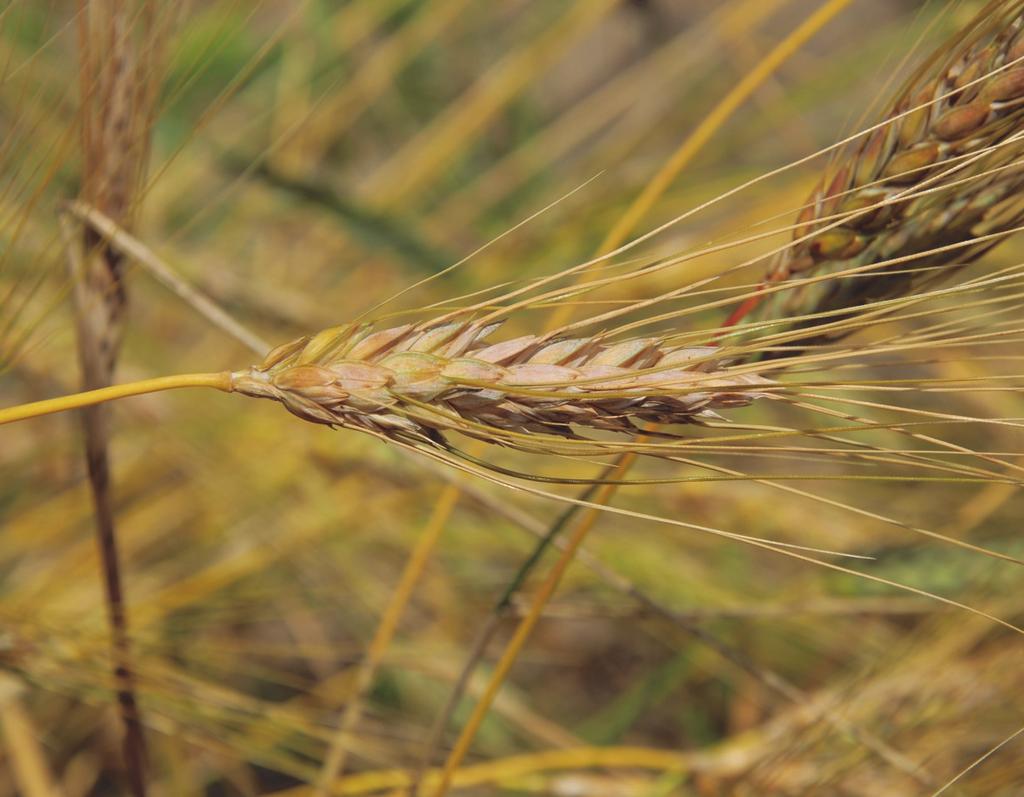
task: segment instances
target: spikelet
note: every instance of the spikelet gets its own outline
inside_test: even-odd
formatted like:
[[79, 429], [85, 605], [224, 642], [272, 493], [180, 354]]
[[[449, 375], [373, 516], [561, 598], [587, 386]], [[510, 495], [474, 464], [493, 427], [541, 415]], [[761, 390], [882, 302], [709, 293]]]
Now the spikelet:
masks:
[[369, 327], [341, 326], [277, 347], [260, 365], [233, 375], [233, 389], [247, 395], [278, 400], [292, 413], [311, 422], [365, 430], [408, 442], [444, 445], [443, 433], [453, 431], [500, 444], [516, 446], [519, 435], [553, 435], [583, 440], [578, 430], [585, 429], [636, 435], [639, 423], [679, 424], [696, 423], [714, 416], [715, 409], [746, 405], [770, 382], [752, 373], [731, 374], [716, 364], [713, 347], [672, 348], [654, 337], [607, 344], [595, 338], [555, 339], [529, 335], [490, 344], [486, 339], [500, 325], [467, 322], [399, 326], [373, 332]]
[[[879, 300], [907, 295], [975, 260], [1003, 238], [997, 237], [971, 242], [973, 238], [1005, 232], [1024, 223], [1024, 12], [1024, 0], [991, 2], [964, 31], [929, 57], [889, 105], [888, 122], [839, 150], [798, 218], [793, 244], [779, 255], [768, 272], [767, 283], [773, 286], [798, 277], [816, 276], [900, 258], [911, 259], [848, 277], [824, 280], [769, 294], [748, 320], [770, 320], [854, 308]], [[928, 252], [955, 244], [967, 244], [946, 251]], [[836, 216], [850, 216], [836, 227]]]

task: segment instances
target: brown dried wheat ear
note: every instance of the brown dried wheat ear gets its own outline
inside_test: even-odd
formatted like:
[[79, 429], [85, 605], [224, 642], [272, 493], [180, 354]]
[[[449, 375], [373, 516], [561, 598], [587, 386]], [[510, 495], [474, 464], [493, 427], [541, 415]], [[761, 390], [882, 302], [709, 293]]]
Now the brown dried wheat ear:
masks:
[[[803, 283], [766, 295], [747, 320], [768, 321], [825, 313], [852, 309], [868, 303], [910, 294], [978, 258], [1024, 222], [1024, 52], [1024, 0], [999, 0], [986, 6], [967, 28], [930, 55], [890, 102], [887, 117], [869, 135], [857, 139], [836, 152], [796, 222], [793, 244], [780, 253], [769, 270], [765, 284], [772, 285], [851, 270], [858, 273]], [[853, 328], [840, 324], [818, 340], [838, 338]], [[742, 318], [756, 301], [750, 300], [733, 317]], [[812, 322], [799, 320], [794, 326], [810, 326]]]
[[731, 373], [716, 361], [713, 347], [676, 348], [654, 337], [611, 343], [595, 338], [553, 339], [529, 335], [491, 344], [485, 340], [500, 324], [468, 322], [400, 326], [373, 332], [366, 326], [343, 325], [278, 347], [258, 366], [232, 375], [233, 389], [245, 395], [275, 399], [300, 418], [332, 426], [352, 428], [415, 444], [445, 445], [443, 433], [454, 431], [491, 442], [527, 450], [538, 450], [537, 434], [582, 440], [581, 428], [636, 435], [639, 423], [684, 424], [716, 417], [714, 409], [746, 405], [771, 382], [753, 373]]

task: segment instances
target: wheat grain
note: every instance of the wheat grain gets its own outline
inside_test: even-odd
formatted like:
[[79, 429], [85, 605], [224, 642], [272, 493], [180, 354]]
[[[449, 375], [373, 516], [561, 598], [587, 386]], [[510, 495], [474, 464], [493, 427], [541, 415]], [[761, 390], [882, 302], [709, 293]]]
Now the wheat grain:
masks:
[[746, 405], [770, 382], [755, 373], [731, 373], [717, 362], [714, 347], [672, 347], [654, 337], [607, 343], [598, 337], [561, 339], [528, 335], [491, 344], [485, 339], [500, 325], [469, 321], [398, 326], [373, 332], [369, 326], [340, 326], [278, 347], [258, 366], [232, 375], [233, 389], [245, 395], [275, 399], [300, 418], [321, 424], [359, 429], [412, 442], [443, 445], [443, 432], [456, 430], [473, 437], [521, 448], [530, 447], [520, 435], [551, 435], [579, 439], [578, 428], [637, 435], [637, 423], [694, 424], [715, 416], [714, 409]]

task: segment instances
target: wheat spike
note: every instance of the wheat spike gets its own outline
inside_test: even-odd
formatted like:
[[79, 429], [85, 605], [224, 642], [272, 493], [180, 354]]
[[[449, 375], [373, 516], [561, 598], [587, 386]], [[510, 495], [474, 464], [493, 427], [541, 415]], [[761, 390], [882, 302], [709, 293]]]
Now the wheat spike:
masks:
[[899, 263], [862, 272], [853, 277], [822, 280], [767, 295], [749, 319], [762, 321], [854, 308], [870, 302], [908, 294], [978, 258], [1024, 221], [1024, 161], [1024, 2], [1000, 0], [988, 5], [965, 30], [930, 56], [898, 92], [883, 123], [866, 136], [853, 141], [834, 155], [796, 222], [793, 244], [777, 256], [766, 277], [768, 285], [909, 257]]
[[714, 347], [672, 347], [653, 337], [608, 343], [598, 338], [556, 339], [530, 335], [488, 344], [486, 339], [499, 325], [469, 321], [398, 326], [373, 332], [369, 326], [341, 326], [279, 346], [258, 366], [232, 375], [233, 389], [246, 395], [275, 399], [298, 417], [321, 424], [359, 429], [410, 442], [444, 445], [443, 432], [456, 431], [492, 442], [523, 448], [518, 433], [580, 439], [579, 428], [636, 435], [639, 423], [694, 424], [715, 416], [714, 409], [746, 405], [770, 382], [753, 373], [730, 373], [717, 364]]

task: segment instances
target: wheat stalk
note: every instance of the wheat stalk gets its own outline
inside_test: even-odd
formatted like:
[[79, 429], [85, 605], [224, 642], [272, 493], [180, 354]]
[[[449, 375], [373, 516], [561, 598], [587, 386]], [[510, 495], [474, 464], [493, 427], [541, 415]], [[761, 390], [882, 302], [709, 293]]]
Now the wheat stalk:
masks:
[[678, 347], [653, 337], [610, 342], [599, 337], [574, 338], [528, 335], [491, 343], [486, 340], [500, 323], [460, 322], [410, 324], [373, 331], [373, 325], [340, 325], [277, 347], [258, 365], [235, 373], [183, 374], [105, 388], [0, 410], [0, 425], [161, 390], [203, 386], [281, 402], [294, 415], [315, 423], [358, 430], [409, 445], [449, 449], [444, 433], [452, 432], [525, 451], [551, 454], [554, 441], [592, 441], [580, 431], [617, 433], [635, 440], [642, 432], [637, 424], [699, 424], [719, 417], [714, 410], [746, 406], [775, 384], [747, 367], [733, 371], [721, 364], [715, 347]]
[[[146, 1], [137, 6], [116, 0], [97, 0], [80, 4], [78, 27], [80, 53], [82, 176], [81, 198], [129, 228], [141, 199], [141, 186], [148, 159], [159, 91], [164, 25], [156, 4]], [[101, 555], [112, 640], [112, 662], [124, 728], [123, 753], [130, 790], [135, 797], [145, 797], [147, 756], [142, 721], [136, 699], [111, 476], [108, 421], [103, 407], [94, 406], [82, 413], [85, 458], [92, 492], [97, 540]], [[75, 242], [67, 241], [69, 266], [72, 273], [79, 359], [84, 389], [101, 389], [112, 384], [121, 341], [127, 301], [122, 255], [99, 238], [91, 228], [85, 228], [80, 252]]]

